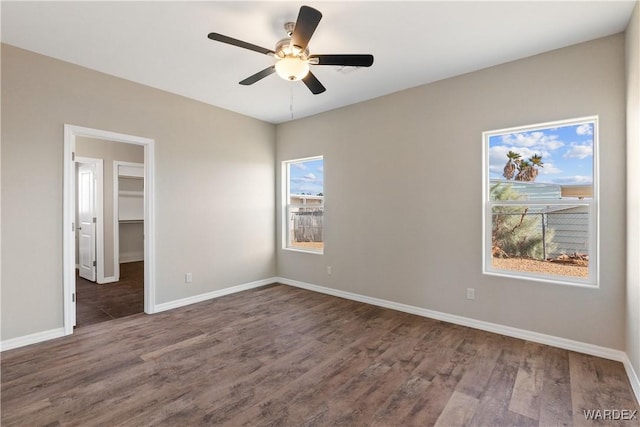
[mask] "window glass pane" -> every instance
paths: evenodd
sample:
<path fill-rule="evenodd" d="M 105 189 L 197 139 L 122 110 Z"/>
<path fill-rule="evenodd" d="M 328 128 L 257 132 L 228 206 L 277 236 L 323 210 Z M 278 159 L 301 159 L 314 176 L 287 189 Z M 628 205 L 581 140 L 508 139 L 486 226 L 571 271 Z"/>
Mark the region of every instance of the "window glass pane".
<path fill-rule="evenodd" d="M 485 273 L 499 273 L 567 282 L 596 284 L 597 221 L 594 206 L 595 164 L 594 159 L 597 137 L 597 117 L 515 128 L 485 133 L 485 200 L 487 217 L 485 224 Z"/>
<path fill-rule="evenodd" d="M 287 213 L 287 248 L 321 252 L 324 248 L 324 171 L 323 157 L 287 162 L 288 178 Z"/>
<path fill-rule="evenodd" d="M 589 274 L 589 205 L 511 205 L 492 207 L 491 266 L 496 269 L 556 276 L 566 276 L 587 279 Z"/>
<path fill-rule="evenodd" d="M 554 127 L 548 127 L 525 131 L 514 131 L 492 135 L 488 137 L 489 180 L 491 200 L 528 200 L 555 199 L 571 197 L 578 198 L 593 198 L 593 162 L 594 140 L 594 121 L 587 121 Z M 500 186 L 501 183 L 511 183 L 510 191 L 504 191 L 506 186 Z M 498 191 L 492 188 L 497 186 Z"/>
<path fill-rule="evenodd" d="M 323 228 L 324 210 L 323 206 L 305 207 L 295 206 L 291 206 L 289 210 L 290 234 L 290 247 L 298 249 L 322 251 L 324 249 Z"/>

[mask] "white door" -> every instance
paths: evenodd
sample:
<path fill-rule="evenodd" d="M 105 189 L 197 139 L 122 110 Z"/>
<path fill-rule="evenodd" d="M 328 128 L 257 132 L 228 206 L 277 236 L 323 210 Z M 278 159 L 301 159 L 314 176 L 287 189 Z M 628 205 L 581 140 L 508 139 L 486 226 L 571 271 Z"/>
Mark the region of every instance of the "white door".
<path fill-rule="evenodd" d="M 93 282 L 96 282 L 96 179 L 95 164 L 90 164 L 84 163 L 79 165 L 78 170 L 78 212 L 79 222 L 78 226 L 79 234 L 79 276 Z"/>

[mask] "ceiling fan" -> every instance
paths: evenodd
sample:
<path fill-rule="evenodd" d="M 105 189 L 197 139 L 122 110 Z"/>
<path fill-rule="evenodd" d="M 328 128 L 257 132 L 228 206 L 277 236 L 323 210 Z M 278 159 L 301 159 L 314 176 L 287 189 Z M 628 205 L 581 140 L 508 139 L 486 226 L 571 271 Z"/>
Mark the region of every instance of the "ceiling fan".
<path fill-rule="evenodd" d="M 374 57 L 369 54 L 345 54 L 309 55 L 308 43 L 322 17 L 321 12 L 308 6 L 301 6 L 295 23 L 289 22 L 285 24 L 288 37 L 282 39 L 276 43 L 275 51 L 217 33 L 209 33 L 207 38 L 217 41 L 254 51 L 274 57 L 277 60 L 275 64 L 239 82 L 242 85 L 251 85 L 275 72 L 283 79 L 293 81 L 301 80 L 314 95 L 323 93 L 326 89 L 310 70 L 310 65 L 351 66 L 356 67 L 368 67 L 372 65 Z"/>

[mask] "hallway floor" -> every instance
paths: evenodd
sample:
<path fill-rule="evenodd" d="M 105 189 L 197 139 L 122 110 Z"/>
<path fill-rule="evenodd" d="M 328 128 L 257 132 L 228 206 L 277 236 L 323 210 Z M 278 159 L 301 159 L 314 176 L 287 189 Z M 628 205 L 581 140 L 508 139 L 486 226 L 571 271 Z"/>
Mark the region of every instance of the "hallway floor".
<path fill-rule="evenodd" d="M 76 276 L 76 294 L 77 298 L 76 311 L 76 329 L 81 327 L 144 312 L 144 261 L 120 264 L 120 281 L 106 284 L 97 284 Z"/>

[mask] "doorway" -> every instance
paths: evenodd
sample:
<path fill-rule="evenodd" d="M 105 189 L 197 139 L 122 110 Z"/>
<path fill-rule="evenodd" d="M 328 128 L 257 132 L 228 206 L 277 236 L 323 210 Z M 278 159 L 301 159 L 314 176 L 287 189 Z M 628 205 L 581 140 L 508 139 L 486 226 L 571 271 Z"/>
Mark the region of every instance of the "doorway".
<path fill-rule="evenodd" d="M 77 136 L 75 153 L 77 175 L 76 180 L 77 189 L 76 204 L 77 215 L 76 228 L 76 261 L 78 273 L 76 277 L 76 328 L 144 312 L 144 278 L 142 273 L 144 266 L 144 146 Z M 126 274 L 121 277 L 121 262 L 127 267 L 123 269 Z M 102 173 L 102 163 L 108 169 Z"/>
<path fill-rule="evenodd" d="M 155 305 L 155 283 L 153 273 L 155 269 L 153 197 L 154 157 L 154 141 L 151 139 L 65 124 L 64 149 L 65 153 L 64 168 L 64 207 L 63 270 L 64 276 L 63 295 L 64 328 L 66 334 L 71 334 L 76 323 L 76 302 L 78 293 L 76 287 L 76 254 L 85 256 L 91 253 L 91 223 L 96 224 L 95 229 L 102 231 L 96 233 L 96 237 L 102 234 L 103 241 L 101 246 L 96 243 L 95 250 L 97 268 L 95 278 L 102 290 L 109 290 L 107 283 L 117 282 L 120 278 L 119 258 L 116 254 L 119 248 L 112 239 L 111 247 L 106 242 L 107 228 L 117 236 L 118 213 L 113 207 L 104 209 L 102 220 L 96 216 L 92 217 L 88 214 L 89 223 L 80 224 L 80 218 L 76 218 L 76 206 L 79 196 L 77 183 L 81 185 L 78 170 L 88 156 L 79 156 L 78 149 L 87 140 L 110 147 L 115 147 L 115 143 L 123 145 L 125 149 L 142 150 L 141 154 L 143 167 L 139 179 L 144 181 L 140 199 L 138 219 L 142 241 L 141 259 L 137 266 L 133 265 L 127 272 L 127 279 L 136 278 L 144 282 L 142 295 L 144 302 L 144 313 L 153 313 Z M 87 226 L 89 233 L 85 237 L 83 252 L 76 243 L 77 226 Z M 114 200 L 113 206 L 117 206 L 117 193 L 111 197 L 105 193 L 102 202 Z M 90 181 L 91 167 L 83 169 L 85 184 Z M 91 284 L 92 273 L 88 268 L 85 272 L 86 281 Z M 104 166 L 103 173 L 112 170 L 110 166 Z M 90 194 L 91 190 L 84 189 L 86 195 Z M 104 178 L 105 185 L 112 180 Z M 113 163 L 114 159 L 110 158 L 109 163 Z M 96 205 L 100 203 L 96 197 Z M 90 267 L 85 259 L 86 267 Z"/>

